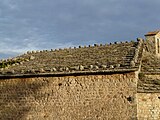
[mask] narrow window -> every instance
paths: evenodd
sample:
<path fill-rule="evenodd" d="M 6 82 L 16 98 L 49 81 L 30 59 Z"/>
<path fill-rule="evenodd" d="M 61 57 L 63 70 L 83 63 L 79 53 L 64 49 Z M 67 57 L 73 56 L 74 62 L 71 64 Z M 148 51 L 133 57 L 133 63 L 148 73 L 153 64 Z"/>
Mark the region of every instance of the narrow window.
<path fill-rule="evenodd" d="M 157 39 L 157 48 L 159 54 L 160 52 L 160 39 Z"/>

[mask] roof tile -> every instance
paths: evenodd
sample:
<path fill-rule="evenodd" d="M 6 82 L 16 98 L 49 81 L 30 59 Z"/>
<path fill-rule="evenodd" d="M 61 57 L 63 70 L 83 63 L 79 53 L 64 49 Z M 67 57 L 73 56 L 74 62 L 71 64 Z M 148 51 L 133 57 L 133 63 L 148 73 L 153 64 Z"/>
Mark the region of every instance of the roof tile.
<path fill-rule="evenodd" d="M 15 71 L 9 73 L 16 74 L 34 73 L 36 74 L 40 72 L 41 73 L 46 73 L 50 72 L 54 73 L 61 72 L 84 71 L 90 71 L 107 70 L 111 71 L 110 70 L 114 69 L 113 71 L 115 71 L 115 69 L 128 69 L 136 67 L 137 66 L 139 61 L 137 60 L 139 55 L 139 50 L 140 41 L 136 42 L 132 42 L 118 43 L 107 45 L 100 45 L 96 44 L 93 46 L 89 45 L 89 47 L 84 47 L 80 46 L 79 48 L 72 48 L 55 50 L 51 49 L 49 52 L 48 50 L 27 52 L 28 53 L 15 57 L 16 58 L 1 61 L 0 64 L 1 69 L 0 70 L 1 74 L 7 74 L 8 71 Z"/>

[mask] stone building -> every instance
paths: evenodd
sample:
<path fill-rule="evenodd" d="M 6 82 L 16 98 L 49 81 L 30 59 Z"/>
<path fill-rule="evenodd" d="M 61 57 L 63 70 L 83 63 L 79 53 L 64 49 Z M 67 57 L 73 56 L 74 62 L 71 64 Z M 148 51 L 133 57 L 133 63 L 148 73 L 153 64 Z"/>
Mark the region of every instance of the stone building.
<path fill-rule="evenodd" d="M 117 42 L 103 45 L 101 44 L 96 44 L 93 46 L 80 46 L 77 48 L 71 48 L 54 50 L 34 51 L 29 52 L 11 59 L 1 60 L 0 63 L 0 119 L 3 120 L 138 120 L 160 120 L 160 39 L 160 31 L 153 31 L 155 32 L 150 32 L 145 35 L 145 40 L 138 38 L 137 41 L 125 42 Z"/>

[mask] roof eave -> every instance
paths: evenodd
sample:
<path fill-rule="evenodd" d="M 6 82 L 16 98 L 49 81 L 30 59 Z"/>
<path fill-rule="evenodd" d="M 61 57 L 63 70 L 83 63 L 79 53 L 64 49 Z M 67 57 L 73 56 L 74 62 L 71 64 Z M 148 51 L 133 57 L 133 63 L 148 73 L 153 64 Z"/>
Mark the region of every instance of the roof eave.
<path fill-rule="evenodd" d="M 0 79 L 16 78 L 24 78 L 39 77 L 56 77 L 60 76 L 58 77 L 63 76 L 70 76 L 74 75 L 72 76 L 87 75 L 100 75 L 104 74 L 102 75 L 106 74 L 105 75 L 109 74 L 118 73 L 126 73 L 138 71 L 138 67 L 134 67 L 136 68 L 125 69 L 121 69 L 107 70 L 90 71 L 79 71 L 69 72 L 65 72 L 49 73 L 44 73 L 32 74 L 34 73 L 26 74 L 8 74 L 0 75 Z"/>
<path fill-rule="evenodd" d="M 158 34 L 159 32 L 160 34 L 160 31 L 158 29 L 157 31 L 149 32 L 143 36 L 154 36 Z"/>

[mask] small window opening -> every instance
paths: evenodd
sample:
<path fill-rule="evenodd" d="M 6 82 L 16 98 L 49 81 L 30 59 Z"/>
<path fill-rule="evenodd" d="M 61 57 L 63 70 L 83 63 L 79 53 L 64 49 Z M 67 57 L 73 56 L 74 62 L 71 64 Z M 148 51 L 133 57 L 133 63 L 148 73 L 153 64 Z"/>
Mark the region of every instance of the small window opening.
<path fill-rule="evenodd" d="M 128 98 L 127 96 L 127 101 L 132 102 L 134 101 L 134 98 L 130 96 Z"/>
<path fill-rule="evenodd" d="M 62 86 L 62 83 L 59 83 L 58 86 Z"/>
<path fill-rule="evenodd" d="M 157 39 L 157 52 L 160 53 L 160 39 Z"/>

